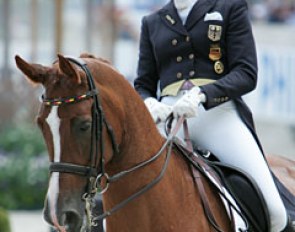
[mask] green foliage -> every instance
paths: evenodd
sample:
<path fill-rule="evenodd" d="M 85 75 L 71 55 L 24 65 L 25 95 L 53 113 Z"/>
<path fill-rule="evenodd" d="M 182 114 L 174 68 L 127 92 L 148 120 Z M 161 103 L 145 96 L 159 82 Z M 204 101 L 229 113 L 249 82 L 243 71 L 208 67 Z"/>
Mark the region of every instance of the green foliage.
<path fill-rule="evenodd" d="M 0 133 L 0 153 L 4 153 L 0 157 L 0 206 L 10 209 L 42 209 L 47 187 L 48 173 L 48 158 L 46 154 L 43 139 L 40 132 L 32 126 L 24 125 L 16 127 L 7 128 Z"/>
<path fill-rule="evenodd" d="M 22 123 L 24 124 L 10 126 L 3 129 L 0 133 L 0 149 L 6 152 L 18 154 L 22 154 L 22 156 L 28 156 L 32 157 L 40 154 L 45 151 L 44 142 L 41 133 L 36 125 L 28 124 Z"/>
<path fill-rule="evenodd" d="M 43 160 L 39 159 L 31 159 L 27 157 L 23 157 L 20 155 L 10 157 L 0 165 L 0 205 L 6 208 L 11 209 L 38 209 L 42 208 L 47 186 L 47 181 L 48 173 L 47 162 Z"/>
<path fill-rule="evenodd" d="M 1 208 L 0 209 L 0 231 L 3 232 L 9 232 L 11 231 L 9 218 L 8 215 L 7 211 Z"/>

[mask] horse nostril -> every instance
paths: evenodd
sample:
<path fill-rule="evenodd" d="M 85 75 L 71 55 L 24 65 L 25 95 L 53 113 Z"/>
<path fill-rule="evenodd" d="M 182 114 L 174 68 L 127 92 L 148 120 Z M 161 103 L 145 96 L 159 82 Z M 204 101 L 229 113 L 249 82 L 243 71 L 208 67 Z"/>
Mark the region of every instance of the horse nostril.
<path fill-rule="evenodd" d="M 72 222 L 77 220 L 79 218 L 77 214 L 75 212 L 69 211 L 71 212 L 66 212 L 65 215 L 65 221 L 68 225 L 68 223 L 72 223 Z"/>
<path fill-rule="evenodd" d="M 68 230 L 66 231 L 77 232 L 75 231 L 79 232 L 82 226 L 82 219 L 77 212 L 72 211 L 68 211 L 64 213 L 62 218 L 64 219 L 64 224 Z"/>

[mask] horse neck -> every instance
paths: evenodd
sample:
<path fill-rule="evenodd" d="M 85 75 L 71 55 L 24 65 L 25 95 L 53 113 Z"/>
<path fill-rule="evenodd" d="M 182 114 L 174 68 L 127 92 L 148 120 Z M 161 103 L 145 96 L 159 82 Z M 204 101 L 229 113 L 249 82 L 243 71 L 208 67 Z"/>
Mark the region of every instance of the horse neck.
<path fill-rule="evenodd" d="M 151 117 L 142 100 L 133 98 L 130 102 L 126 104 L 126 111 L 124 127 L 125 127 L 125 131 L 123 141 L 123 146 L 124 148 L 122 156 L 126 157 L 126 162 L 131 163 L 137 163 L 147 159 L 158 152 L 165 141 L 165 140 L 161 135 Z"/>
<path fill-rule="evenodd" d="M 134 97 L 124 100 L 124 107 L 126 111 L 125 117 L 123 121 L 122 127 L 124 127 L 124 133 L 122 141 L 120 145 L 120 153 L 112 161 L 108 166 L 108 171 L 110 175 L 112 175 L 121 171 L 126 170 L 148 160 L 159 152 L 166 140 L 159 132 L 149 113 L 141 99 L 138 100 L 135 95 Z M 114 182 L 115 196 L 122 199 L 119 195 L 127 196 L 127 193 L 134 192 L 135 189 L 140 189 L 144 184 L 150 182 L 157 177 L 163 168 L 168 150 L 167 146 L 158 159 L 140 168 L 126 176 L 116 185 Z M 173 180 L 166 178 L 160 182 L 170 183 L 173 182 L 175 183 L 179 181 L 182 186 L 184 186 L 183 179 L 184 173 L 189 174 L 187 165 L 183 159 L 172 151 L 167 171 L 164 175 L 173 176 Z M 128 99 L 133 99 L 129 102 Z M 159 192 L 160 195 L 163 194 Z"/>
<path fill-rule="evenodd" d="M 183 158 L 172 150 L 171 156 L 166 170 L 163 177 L 157 184 L 141 195 L 135 200 L 125 206 L 116 213 L 107 219 L 107 228 L 111 231 L 142 231 L 180 231 L 176 224 L 174 230 L 170 230 L 170 224 L 175 222 L 175 218 L 185 215 L 190 221 L 194 221 L 196 215 L 200 215 L 202 211 L 201 205 L 193 204 L 193 207 L 191 202 L 197 202 L 198 196 L 191 181 L 191 176 L 187 165 Z M 119 154 L 120 157 L 115 162 L 123 165 L 114 165 L 114 172 L 125 170 L 139 163 L 148 159 L 159 151 L 165 141 L 158 131 L 152 120 L 144 108 L 137 108 L 137 113 L 134 112 L 127 116 L 129 122 L 126 126 L 124 144 L 124 151 Z M 168 149 L 166 149 L 159 158 L 147 165 L 129 174 L 118 181 L 110 185 L 109 191 L 104 196 L 104 208 L 109 209 L 114 207 L 118 204 L 154 181 L 159 175 L 164 165 Z M 164 230 L 154 230 L 154 223 L 159 223 L 158 218 L 161 218 L 160 223 Z M 197 228 L 196 221 L 192 227 Z M 162 222 L 163 217 L 165 218 Z"/>
<path fill-rule="evenodd" d="M 120 94 L 122 100 L 119 104 L 124 109 L 124 113 L 120 115 L 120 124 L 115 131 L 121 130 L 121 142 L 119 145 L 119 154 L 113 158 L 107 167 L 110 174 L 114 174 L 119 171 L 126 170 L 143 162 L 149 159 L 153 156 L 158 153 L 161 148 L 166 141 L 159 132 L 148 111 L 144 103 L 135 91 L 134 89 L 127 89 L 126 85 L 126 90 Z M 153 163 L 161 164 L 163 163 L 164 155 L 160 155 L 159 159 Z M 147 168 L 141 168 L 141 170 L 135 172 L 135 174 L 143 171 Z M 117 113 L 116 117 L 118 117 Z"/>

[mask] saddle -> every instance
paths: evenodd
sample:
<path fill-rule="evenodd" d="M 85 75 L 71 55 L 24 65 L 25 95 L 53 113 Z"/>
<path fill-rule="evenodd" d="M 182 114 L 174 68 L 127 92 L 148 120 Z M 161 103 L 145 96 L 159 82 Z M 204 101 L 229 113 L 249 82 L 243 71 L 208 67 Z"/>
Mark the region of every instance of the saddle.
<path fill-rule="evenodd" d="M 202 150 L 193 150 L 185 145 L 181 141 L 176 138 L 174 142 L 174 145 L 179 152 L 183 155 L 190 165 L 195 182 L 199 190 L 206 215 L 209 221 L 216 231 L 222 231 L 217 224 L 210 209 L 210 205 L 208 201 L 203 187 L 199 177 L 199 173 L 206 178 L 215 188 L 221 197 L 231 221 L 233 231 L 262 232 L 269 231 L 270 225 L 270 221 L 269 216 L 264 199 L 260 190 L 253 179 L 243 171 L 235 167 L 220 162 L 214 155 Z"/>

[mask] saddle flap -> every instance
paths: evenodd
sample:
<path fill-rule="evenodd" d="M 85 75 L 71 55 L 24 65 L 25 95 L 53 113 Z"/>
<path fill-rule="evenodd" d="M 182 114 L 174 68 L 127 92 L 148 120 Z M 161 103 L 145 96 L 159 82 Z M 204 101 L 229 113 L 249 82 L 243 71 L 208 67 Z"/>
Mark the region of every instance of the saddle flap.
<path fill-rule="evenodd" d="M 224 164 L 220 162 L 214 162 L 208 163 L 218 174 L 226 188 L 230 193 L 235 200 L 239 207 L 241 211 L 246 217 L 251 227 L 256 231 L 269 231 L 270 225 L 270 221 L 268 212 L 265 201 L 260 190 L 257 185 L 255 181 L 248 175 L 241 170 L 238 169 L 229 165 Z"/>
<path fill-rule="evenodd" d="M 181 141 L 176 139 L 174 144 L 179 151 L 188 161 L 191 164 L 206 177 L 206 179 L 212 183 L 212 185 L 216 187 L 219 192 L 224 187 L 238 206 L 239 214 L 241 213 L 242 219 L 246 220 L 249 227 L 258 232 L 269 231 L 270 225 L 270 221 L 269 216 L 264 199 L 260 190 L 252 178 L 241 170 L 232 166 L 224 164 L 219 161 L 210 161 L 202 156 L 199 152 L 193 154 Z M 222 194 L 222 198 L 229 202 L 233 202 L 226 195 Z M 220 186 L 216 186 L 215 180 L 216 178 Z"/>

